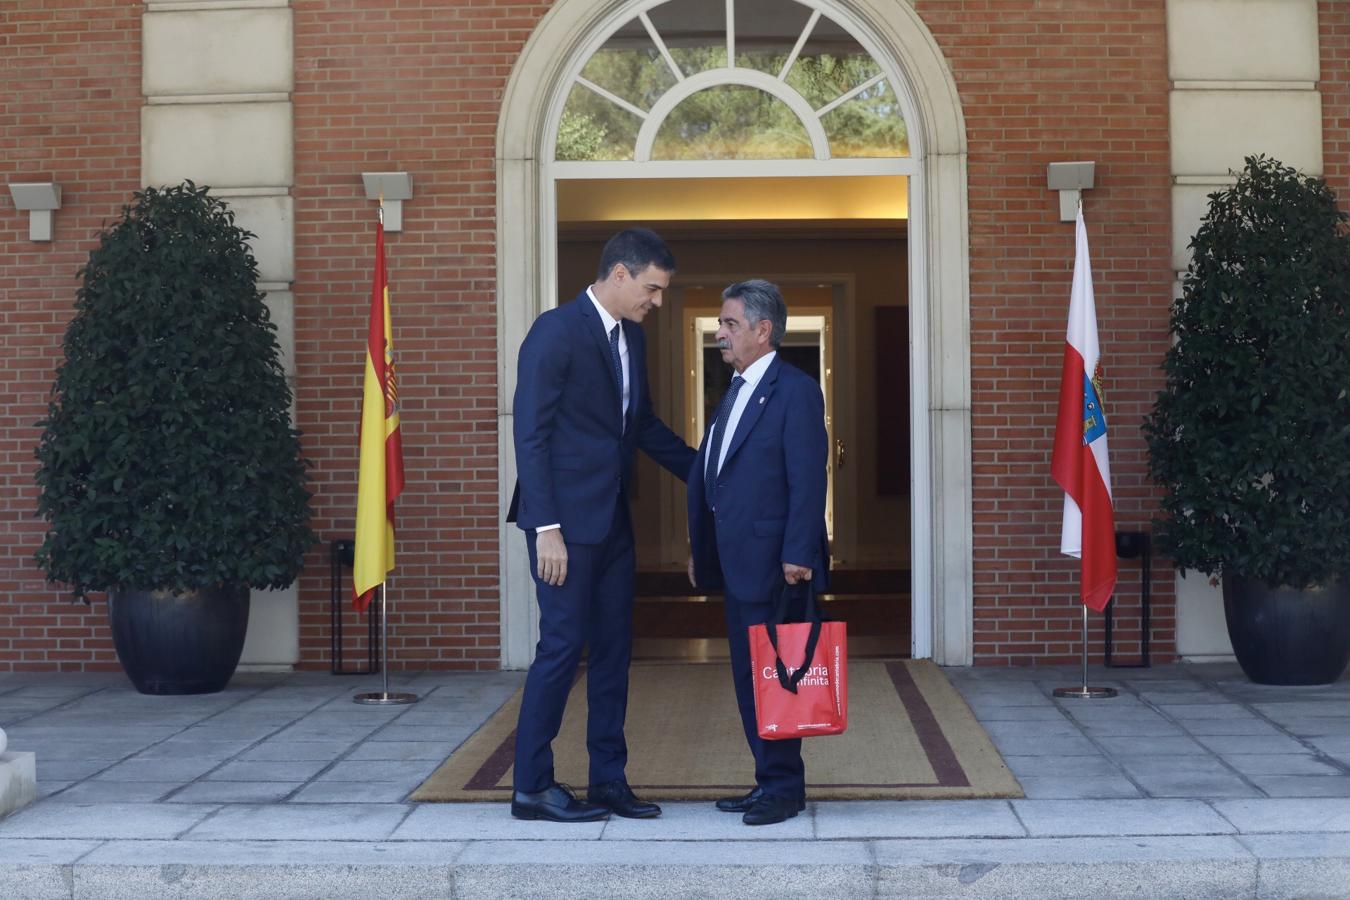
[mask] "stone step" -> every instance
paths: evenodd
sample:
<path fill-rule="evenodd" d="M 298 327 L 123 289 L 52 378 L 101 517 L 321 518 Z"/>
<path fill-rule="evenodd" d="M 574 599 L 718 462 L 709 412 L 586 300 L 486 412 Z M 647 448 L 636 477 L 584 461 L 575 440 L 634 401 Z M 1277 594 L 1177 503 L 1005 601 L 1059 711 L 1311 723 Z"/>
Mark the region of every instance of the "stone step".
<path fill-rule="evenodd" d="M 0 841 L 0 896 L 7 898 L 99 898 L 103 900 L 174 898 L 228 898 L 232 900 L 353 897 L 404 898 L 654 898 L 873 898 L 1143 898 L 1350 897 L 1350 836 L 1343 834 L 1283 834 L 1279 835 L 975 840 L 783 841 L 515 841 L 421 842 L 253 841 L 249 842 L 21 840 Z"/>

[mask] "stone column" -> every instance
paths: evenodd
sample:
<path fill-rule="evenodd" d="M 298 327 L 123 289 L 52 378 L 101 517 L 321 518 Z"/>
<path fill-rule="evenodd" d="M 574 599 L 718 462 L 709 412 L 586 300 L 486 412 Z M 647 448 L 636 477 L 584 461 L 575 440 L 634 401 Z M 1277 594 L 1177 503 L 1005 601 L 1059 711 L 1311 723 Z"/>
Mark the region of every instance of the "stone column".
<path fill-rule="evenodd" d="M 1208 207 L 1207 195 L 1235 182 L 1229 172 L 1242 169 L 1245 156 L 1262 153 L 1313 176 L 1323 172 L 1318 19 L 1316 0 L 1167 0 L 1172 176 L 1172 258 L 1177 277 L 1173 297 L 1181 296 L 1181 277 L 1189 263 L 1188 245 Z M 1231 657 L 1220 593 L 1202 576 L 1192 572 L 1177 582 L 1177 646 L 1180 657 L 1200 660 Z"/>
<path fill-rule="evenodd" d="M 293 282 L 294 278 L 294 162 L 292 101 L 294 60 L 293 15 L 287 0 L 146 0 L 143 24 L 142 184 L 169 185 L 190 178 L 230 204 L 240 226 L 258 235 L 251 244 L 281 346 L 283 365 L 294 384 Z M 294 585 L 282 591 L 254 591 L 242 665 L 289 668 L 299 660 L 298 591 Z"/>

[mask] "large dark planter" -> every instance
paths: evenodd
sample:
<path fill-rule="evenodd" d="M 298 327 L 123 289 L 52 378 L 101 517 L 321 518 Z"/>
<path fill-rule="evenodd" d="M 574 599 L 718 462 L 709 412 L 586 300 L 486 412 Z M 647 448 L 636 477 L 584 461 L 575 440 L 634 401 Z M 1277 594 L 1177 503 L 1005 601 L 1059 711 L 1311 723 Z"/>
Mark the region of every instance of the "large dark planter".
<path fill-rule="evenodd" d="M 1261 582 L 1251 582 L 1226 576 L 1223 580 L 1224 605 L 1228 630 L 1235 654 L 1245 674 L 1255 683 L 1278 685 L 1314 685 L 1334 682 L 1343 674 L 1350 660 L 1350 580 L 1342 580 L 1330 586 L 1299 591 L 1288 587 L 1270 588 Z"/>
<path fill-rule="evenodd" d="M 114 591 L 109 594 L 109 617 L 118 658 L 137 690 L 144 694 L 165 695 L 212 693 L 223 690 L 235 671 L 245 640 L 249 610 L 249 589 L 245 586 L 186 592 L 131 590 Z"/>

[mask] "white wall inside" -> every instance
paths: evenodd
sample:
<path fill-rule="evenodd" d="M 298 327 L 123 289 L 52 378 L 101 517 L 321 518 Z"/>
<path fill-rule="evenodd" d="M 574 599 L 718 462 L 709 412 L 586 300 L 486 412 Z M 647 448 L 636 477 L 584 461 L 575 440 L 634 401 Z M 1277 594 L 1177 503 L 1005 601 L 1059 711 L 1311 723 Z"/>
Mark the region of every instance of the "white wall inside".
<path fill-rule="evenodd" d="M 293 584 L 281 590 L 253 590 L 251 594 L 248 631 L 239 666 L 257 669 L 279 668 L 290 669 L 299 658 L 298 587 Z"/>
<path fill-rule="evenodd" d="M 1188 661 L 1233 660 L 1233 652 L 1226 626 L 1221 587 L 1210 585 L 1208 577 L 1199 573 L 1177 574 L 1176 592 L 1177 600 L 1177 651 L 1179 656 Z"/>

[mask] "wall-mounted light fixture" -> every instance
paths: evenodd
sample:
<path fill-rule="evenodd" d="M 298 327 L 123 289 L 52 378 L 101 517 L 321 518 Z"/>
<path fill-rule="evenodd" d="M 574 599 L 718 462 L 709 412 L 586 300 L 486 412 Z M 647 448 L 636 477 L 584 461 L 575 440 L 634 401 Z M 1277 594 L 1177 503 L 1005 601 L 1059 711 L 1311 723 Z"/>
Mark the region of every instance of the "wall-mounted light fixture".
<path fill-rule="evenodd" d="M 61 190 L 59 185 L 51 182 L 40 183 L 11 183 L 9 187 L 16 209 L 29 211 L 29 236 L 31 241 L 51 241 L 53 233 L 53 211 L 61 207 Z"/>
<path fill-rule="evenodd" d="M 384 229 L 388 232 L 397 232 L 402 230 L 402 201 L 412 198 L 412 183 L 410 174 L 405 172 L 368 172 L 362 174 L 366 197 L 370 200 L 382 201 L 385 212 L 384 219 Z"/>
<path fill-rule="evenodd" d="M 1049 189 L 1059 191 L 1061 221 L 1076 221 L 1078 207 L 1081 201 L 1081 192 L 1094 187 L 1095 162 L 1090 161 L 1048 163 L 1047 179 Z"/>

